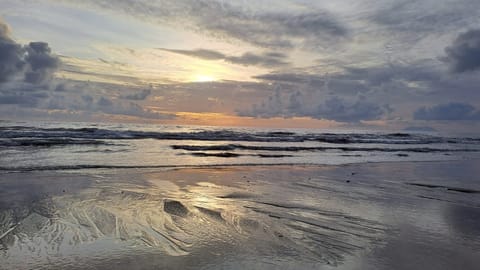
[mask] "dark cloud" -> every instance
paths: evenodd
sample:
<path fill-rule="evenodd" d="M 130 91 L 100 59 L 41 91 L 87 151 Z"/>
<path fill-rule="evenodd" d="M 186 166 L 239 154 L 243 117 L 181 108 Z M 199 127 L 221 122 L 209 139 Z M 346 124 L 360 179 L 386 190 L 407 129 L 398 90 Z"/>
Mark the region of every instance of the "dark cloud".
<path fill-rule="evenodd" d="M 432 91 L 437 88 L 437 84 L 443 83 L 442 78 L 442 74 L 436 68 L 425 63 L 413 63 L 409 65 L 383 65 L 360 68 L 345 67 L 343 70 L 328 74 L 328 73 L 320 74 L 314 70 L 307 70 L 296 72 L 279 72 L 260 75 L 253 78 L 272 83 L 285 84 L 290 85 L 290 88 L 303 89 L 302 91 L 322 91 L 329 94 L 338 95 L 355 96 L 359 94 L 369 95 L 373 97 L 382 93 L 390 93 L 400 91 L 405 95 L 409 92 Z"/>
<path fill-rule="evenodd" d="M 105 97 L 101 97 L 97 102 L 97 105 L 102 108 L 110 107 L 113 106 L 113 102 L 109 99 Z"/>
<path fill-rule="evenodd" d="M 211 20 L 206 18 L 202 18 L 204 28 L 215 33 L 219 33 L 262 47 L 287 48 L 295 46 L 295 39 L 300 39 L 302 44 L 306 46 L 327 46 L 334 42 L 346 37 L 348 33 L 347 29 L 332 15 L 325 11 L 320 11 L 302 14 L 289 14 L 285 13 L 269 14 L 256 14 L 250 16 L 236 12 L 228 11 L 222 19 L 218 20 Z"/>
<path fill-rule="evenodd" d="M 115 81 L 119 83 L 122 82 L 128 84 L 134 83 L 135 84 L 140 84 L 143 82 L 137 77 L 124 74 L 118 75 L 120 74 L 110 74 L 106 72 L 93 72 L 88 70 L 88 67 L 81 66 L 77 66 L 70 64 L 66 63 L 62 63 L 62 71 L 67 72 L 72 74 L 76 74 L 85 75 L 91 78 L 97 78 L 101 81 L 107 80 L 111 81 Z M 101 59 L 100 62 L 105 63 Z"/>
<path fill-rule="evenodd" d="M 184 27 L 199 32 L 205 33 L 221 39 L 235 39 L 261 47 L 272 48 L 291 48 L 297 45 L 301 45 L 313 47 L 322 46 L 328 46 L 334 44 L 348 36 L 349 31 L 335 16 L 325 10 L 313 9 L 309 11 L 299 12 L 261 12 L 225 1 L 203 0 L 165 0 L 151 1 L 141 0 L 137 1 L 123 0 L 117 1 L 113 4 L 107 1 L 85 1 L 88 3 L 99 7 L 129 14 L 137 18 Z M 77 4 L 77 0 L 71 2 Z"/>
<path fill-rule="evenodd" d="M 30 109 L 34 115 L 40 111 L 55 110 L 64 110 L 68 116 L 71 112 L 96 113 L 130 116 L 153 119 L 173 119 L 175 115 L 162 113 L 147 109 L 134 102 L 121 100 L 124 99 L 141 101 L 146 99 L 151 93 L 151 89 L 144 89 L 139 91 L 138 86 L 124 86 L 102 83 L 94 83 L 78 81 L 64 80 L 54 78 L 54 73 L 60 68 L 60 59 L 53 54 L 48 44 L 44 42 L 31 42 L 26 45 L 17 44 L 10 36 L 10 30 L 6 24 L 0 21 L 0 104 L 7 106 L 14 106 Z M 113 99 L 106 96 L 85 94 L 85 92 L 103 93 L 108 92 L 115 96 L 120 96 L 121 99 Z M 118 92 L 131 92 L 135 93 L 122 95 Z"/>
<path fill-rule="evenodd" d="M 362 98 L 356 100 L 352 102 L 346 101 L 338 97 L 334 97 L 325 101 L 323 105 L 318 106 L 317 110 L 312 117 L 317 118 L 321 118 L 343 122 L 358 122 L 364 120 L 366 121 L 371 120 L 376 120 L 380 119 L 386 113 L 386 109 L 379 106 Z"/>
<path fill-rule="evenodd" d="M 151 90 L 149 89 L 145 89 L 138 92 L 131 94 L 124 95 L 120 96 L 124 99 L 135 100 L 144 100 L 151 94 Z"/>
<path fill-rule="evenodd" d="M 24 94 L 25 93 L 15 94 L 6 93 L 8 94 L 1 93 L 3 94 L 0 94 L 0 104 L 7 105 L 18 105 L 22 107 L 35 107 L 37 106 L 39 102 L 39 98 L 32 95 Z"/>
<path fill-rule="evenodd" d="M 10 33 L 8 26 L 0 20 L 0 83 L 5 82 L 12 79 L 17 75 L 24 69 L 25 63 L 22 57 L 24 53 L 24 48 L 11 39 L 9 35 Z"/>
<path fill-rule="evenodd" d="M 442 104 L 436 105 L 432 107 L 422 107 L 415 111 L 414 115 L 414 119 L 419 120 L 471 120 L 480 121 L 480 111 L 473 106 L 467 103 L 462 103 L 450 102 L 452 103 Z"/>
<path fill-rule="evenodd" d="M 373 8 L 375 10 L 373 14 L 366 13 L 365 19 L 370 22 L 368 30 L 362 29 L 380 40 L 387 40 L 388 44 L 386 50 L 386 54 L 395 54 L 397 58 L 404 58 L 406 54 L 414 48 L 422 50 L 424 54 L 431 54 L 436 51 L 440 50 L 441 40 L 466 27 L 478 25 L 478 19 L 480 16 L 480 1 L 476 0 L 458 0 L 454 1 L 440 0 L 388 0 L 386 1 L 376 2 Z M 431 55 L 428 57 L 436 57 L 439 55 Z M 411 57 L 418 57 L 416 54 Z"/>
<path fill-rule="evenodd" d="M 88 104 L 94 103 L 93 102 L 94 100 L 92 96 L 86 95 L 85 95 L 81 97 L 83 101 L 87 103 Z"/>
<path fill-rule="evenodd" d="M 179 54 L 185 55 L 202 59 L 207 60 L 223 60 L 226 62 L 247 66 L 254 66 L 275 67 L 284 66 L 290 64 L 284 60 L 288 57 L 284 54 L 275 52 L 269 52 L 261 54 L 256 54 L 249 52 L 243 54 L 239 56 L 229 56 L 217 51 L 211 50 L 202 49 L 190 50 L 180 50 L 166 49 L 162 48 L 161 50 Z"/>
<path fill-rule="evenodd" d="M 158 112 L 143 107 L 135 102 L 129 100 L 141 101 L 145 100 L 147 96 L 151 94 L 152 90 L 148 89 L 140 90 L 138 86 L 123 86 L 115 84 L 65 80 L 58 84 L 61 90 L 52 91 L 51 97 L 36 107 L 40 109 L 57 110 L 61 110 L 90 113 L 102 113 L 114 115 L 132 116 L 136 117 L 152 119 L 171 119 L 176 118 L 174 114 Z M 121 94 L 124 93 L 133 93 L 134 94 Z"/>
<path fill-rule="evenodd" d="M 113 115 L 132 116 L 136 117 L 160 120 L 161 119 L 172 119 L 176 117 L 174 114 L 163 113 L 144 108 L 138 104 L 133 102 L 125 102 L 117 99 L 113 99 L 105 96 L 94 96 L 87 94 L 79 96 L 69 96 L 57 95 L 49 99 L 46 105 L 38 107 L 40 108 L 52 110 L 61 110 L 94 113 L 101 113 Z"/>
<path fill-rule="evenodd" d="M 238 110 L 240 115 L 256 116 L 265 118 L 278 116 L 283 117 L 305 116 L 315 118 L 322 118 L 348 122 L 378 119 L 408 121 L 412 116 L 412 112 L 425 103 L 447 104 L 452 101 L 453 97 L 459 102 L 468 102 L 472 100 L 480 100 L 480 94 L 477 87 L 480 83 L 480 78 L 477 73 L 453 74 L 449 73 L 442 63 L 437 61 L 418 61 L 409 63 L 395 63 L 365 67 L 346 67 L 336 72 L 320 74 L 316 68 L 310 68 L 298 69 L 293 72 L 277 72 L 256 76 L 255 78 L 274 85 L 280 86 L 278 92 L 273 94 L 248 108 L 242 108 Z M 441 119 L 446 120 L 467 119 L 471 120 L 477 118 L 477 112 L 466 106 L 448 106 L 446 107 L 424 108 L 416 113 L 415 119 Z M 441 112 L 447 109 L 453 110 L 447 116 L 438 112 L 439 108 Z M 452 112 L 456 108 L 456 115 Z"/>
<path fill-rule="evenodd" d="M 48 45 L 48 43 L 42 42 L 30 42 L 25 48 L 26 51 L 25 62 L 28 63 L 28 69 L 25 74 L 25 81 L 31 83 L 35 84 L 39 83 L 43 83 L 52 79 L 54 72 L 58 69 L 60 62 L 59 57 L 52 55 L 51 50 Z"/>
<path fill-rule="evenodd" d="M 438 62 L 424 61 L 413 62 L 415 63 L 383 65 L 360 68 L 345 67 L 343 70 L 328 74 L 315 73 L 315 69 L 306 69 L 288 73 L 271 73 L 254 77 L 277 86 L 276 92 L 250 108 L 237 110 L 240 115 L 253 116 L 266 118 L 271 117 L 289 117 L 302 116 L 327 119 L 345 122 L 357 122 L 363 120 L 390 119 L 399 119 L 398 117 L 410 117 L 411 112 L 426 102 L 446 103 L 450 101 L 454 91 L 459 97 L 463 96 L 469 98 L 480 97 L 475 88 L 480 82 L 480 78 L 474 76 L 464 75 L 460 78 L 450 75 Z M 426 108 L 423 113 L 419 112 L 417 116 L 421 118 L 427 118 Z M 461 118 L 470 118 L 474 117 L 466 113 Z"/>
<path fill-rule="evenodd" d="M 339 76 L 340 79 L 365 80 L 370 87 L 377 86 L 397 80 L 398 81 L 402 81 L 415 82 L 419 83 L 439 80 L 442 75 L 439 72 L 435 65 L 429 62 L 418 61 L 418 62 L 399 64 L 379 65 L 362 68 L 355 68 L 347 67 L 344 74 Z"/>
<path fill-rule="evenodd" d="M 324 119 L 342 122 L 356 122 L 380 119 L 388 113 L 390 109 L 388 106 L 380 106 L 368 100 L 362 96 L 352 98 L 348 98 L 337 96 L 331 96 L 317 92 L 315 93 L 296 90 L 297 91 L 286 91 L 279 86 L 274 93 L 265 100 L 259 104 L 255 104 L 249 109 L 237 111 L 240 116 L 245 116 L 261 118 L 284 117 L 284 118 L 299 117 L 308 117 L 316 119 Z"/>
<path fill-rule="evenodd" d="M 360 8 L 368 7 L 357 14 L 360 20 L 352 25 L 354 29 L 356 39 L 365 38 L 364 42 L 375 46 L 375 52 L 365 53 L 364 58 L 368 61 L 366 54 L 371 54 L 371 59 L 387 61 L 411 61 L 421 59 L 438 59 L 446 45 L 445 41 L 452 39 L 452 35 L 471 27 L 478 27 L 480 14 L 480 0 L 458 0 L 454 1 L 444 0 L 397 0 L 371 1 L 367 0 L 368 4 L 363 6 L 359 4 Z M 363 57 L 357 54 L 356 57 Z"/>
<path fill-rule="evenodd" d="M 0 104 L 7 105 L 17 105 L 23 107 L 37 107 L 50 96 L 44 91 L 49 90 L 51 86 L 49 83 L 53 77 L 53 73 L 57 70 L 59 63 L 59 58 L 53 55 L 47 43 L 41 42 L 32 42 L 26 45 L 17 44 L 10 36 L 10 31 L 8 26 L 0 20 Z"/>
<path fill-rule="evenodd" d="M 29 83 L 33 85 L 45 83 L 51 80 L 60 63 L 59 58 L 51 53 L 51 50 L 46 42 L 32 42 L 27 45 L 23 46 L 15 42 L 9 35 L 9 29 L 7 25 L 0 20 L 0 84 L 9 81 L 17 81 Z"/>
<path fill-rule="evenodd" d="M 457 27 L 462 24 L 464 25 L 473 19 L 479 14 L 480 3 L 475 0 L 458 0 L 453 4 L 446 4 L 441 1 L 434 1 L 428 0 L 424 1 L 410 0 L 394 0 L 389 3 L 386 1 L 377 5 L 377 10 L 371 18 L 371 20 L 381 25 L 388 26 L 392 30 L 409 32 L 414 35 L 429 32 L 445 32 Z"/>
<path fill-rule="evenodd" d="M 272 67 L 276 67 L 288 65 L 288 62 L 283 61 L 287 56 L 282 54 L 276 53 L 268 53 L 259 55 L 252 53 L 246 53 L 240 56 L 230 56 L 224 59 L 226 61 L 234 64 L 238 64 L 246 66 L 254 65 L 257 66 Z"/>
<path fill-rule="evenodd" d="M 279 82 L 288 83 L 304 83 L 321 82 L 321 83 L 325 82 L 325 77 L 321 75 L 305 73 L 269 73 L 271 74 L 266 74 L 255 76 L 254 77 L 254 78 L 267 81 Z"/>
<path fill-rule="evenodd" d="M 31 107 L 31 108 L 39 106 L 44 100 L 49 98 L 48 91 L 45 91 L 45 88 L 41 86 L 35 86 L 30 84 L 24 83 L 13 83 L 4 83 L 0 85 L 0 104 L 7 105 L 17 105 L 23 107 Z"/>
<path fill-rule="evenodd" d="M 427 126 L 410 126 L 403 128 L 404 131 L 413 132 L 437 132 L 437 130 L 435 128 Z"/>
<path fill-rule="evenodd" d="M 202 59 L 207 60 L 218 60 L 225 59 L 227 56 L 217 51 L 204 49 L 188 50 L 178 50 L 172 49 L 160 48 L 160 50 L 166 51 L 179 54 L 185 55 Z"/>
<path fill-rule="evenodd" d="M 475 30 L 471 30 L 461 34 L 456 38 L 452 45 L 446 48 L 446 52 L 447 56 L 445 59 L 448 64 L 453 72 L 463 72 L 472 71 L 480 69 L 480 28 Z"/>
<path fill-rule="evenodd" d="M 153 119 L 172 119 L 176 117 L 174 114 L 169 114 L 156 112 L 148 109 L 145 109 L 141 106 L 133 102 L 128 102 L 124 103 L 112 100 L 105 97 L 101 97 L 96 103 L 95 110 L 101 112 L 114 115 L 122 115 Z"/>
<path fill-rule="evenodd" d="M 417 63 L 403 64 L 379 65 L 361 68 L 349 67 L 343 67 L 342 71 L 329 74 L 320 74 L 316 72 L 305 71 L 294 73 L 290 72 L 284 73 L 272 73 L 256 76 L 253 78 L 275 82 L 298 83 L 309 83 L 322 84 L 326 81 L 343 81 L 344 84 L 347 81 L 357 81 L 372 86 L 376 86 L 396 80 L 402 80 L 414 82 L 421 82 L 439 80 L 441 75 L 438 73 L 440 72 L 427 62 L 419 62 Z"/>

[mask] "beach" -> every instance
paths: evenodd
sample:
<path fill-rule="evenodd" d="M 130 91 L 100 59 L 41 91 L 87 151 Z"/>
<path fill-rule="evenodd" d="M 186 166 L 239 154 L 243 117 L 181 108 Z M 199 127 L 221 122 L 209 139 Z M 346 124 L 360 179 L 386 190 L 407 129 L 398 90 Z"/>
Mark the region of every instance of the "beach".
<path fill-rule="evenodd" d="M 478 160 L 458 160 L 454 161 L 365 163 L 338 165 L 219 166 L 215 167 L 59 170 L 2 172 L 0 186 L 0 253 L 2 269 L 275 269 L 476 269 L 480 261 L 480 184 L 475 177 L 480 171 Z"/>

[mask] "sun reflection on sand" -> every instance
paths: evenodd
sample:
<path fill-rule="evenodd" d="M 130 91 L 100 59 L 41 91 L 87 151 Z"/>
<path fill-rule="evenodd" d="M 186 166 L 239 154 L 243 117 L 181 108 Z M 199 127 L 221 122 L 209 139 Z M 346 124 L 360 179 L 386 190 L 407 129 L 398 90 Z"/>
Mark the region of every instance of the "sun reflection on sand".
<path fill-rule="evenodd" d="M 340 264 L 345 256 L 374 242 L 383 234 L 384 229 L 381 224 L 340 212 L 319 208 L 317 201 L 321 198 L 311 193 L 312 189 L 299 187 L 292 192 L 290 187 L 285 185 L 285 179 L 289 179 L 288 170 L 270 175 L 280 181 L 274 186 L 260 180 L 262 174 L 264 179 L 266 171 L 259 170 L 250 172 L 245 170 L 213 168 L 209 169 L 191 169 L 141 173 L 128 171 L 111 174 L 98 174 L 88 177 L 88 185 L 77 190 L 70 190 L 67 185 L 64 191 L 58 191 L 54 194 L 40 196 L 37 200 L 26 200 L 20 213 L 14 214 L 10 211 L 1 212 L 2 226 L 1 230 L 3 250 L 12 266 L 24 261 L 29 265 L 39 265 L 55 262 L 60 251 L 63 256 L 82 257 L 84 250 L 92 250 L 92 246 L 102 246 L 103 257 L 122 256 L 132 253 L 136 254 L 151 253 L 167 258 L 195 256 L 207 250 L 213 254 L 201 259 L 209 261 L 211 256 L 229 256 L 233 259 L 243 260 L 237 256 L 272 256 L 280 258 L 302 254 L 302 258 L 315 264 Z"/>

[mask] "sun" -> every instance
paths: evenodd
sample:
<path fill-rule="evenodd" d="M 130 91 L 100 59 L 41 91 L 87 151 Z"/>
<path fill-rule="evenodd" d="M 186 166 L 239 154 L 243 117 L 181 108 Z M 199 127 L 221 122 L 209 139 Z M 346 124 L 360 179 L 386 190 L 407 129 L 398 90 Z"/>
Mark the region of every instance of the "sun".
<path fill-rule="evenodd" d="M 209 82 L 216 81 L 216 78 L 212 76 L 208 75 L 198 74 L 199 75 L 195 75 L 193 79 L 194 82 Z"/>

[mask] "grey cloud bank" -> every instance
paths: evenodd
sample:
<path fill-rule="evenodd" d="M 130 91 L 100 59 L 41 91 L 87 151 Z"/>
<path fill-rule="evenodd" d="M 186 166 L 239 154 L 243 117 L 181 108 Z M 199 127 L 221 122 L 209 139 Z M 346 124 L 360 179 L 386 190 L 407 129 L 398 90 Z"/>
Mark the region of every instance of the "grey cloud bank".
<path fill-rule="evenodd" d="M 58 57 L 52 54 L 48 44 L 43 42 L 31 42 L 26 45 L 17 44 L 10 36 L 10 31 L 8 26 L 0 20 L 0 104 L 17 104 L 24 107 L 31 106 L 35 106 L 50 95 L 43 91 L 48 91 L 51 87 L 50 83 L 53 78 L 53 74 L 60 65 L 60 61 Z"/>
<path fill-rule="evenodd" d="M 453 102 L 445 104 L 441 104 L 430 107 L 423 107 L 418 109 L 414 114 L 414 118 L 417 120 L 467 120 L 480 121 L 480 111 L 475 109 L 475 107 L 469 104 L 465 103 L 458 103 Z"/>
<path fill-rule="evenodd" d="M 102 86 L 83 82 L 74 82 L 55 78 L 53 74 L 59 70 L 61 63 L 59 57 L 52 53 L 47 42 L 31 42 L 26 45 L 19 44 L 10 37 L 10 30 L 7 24 L 0 20 L 0 105 L 9 106 L 19 106 L 24 109 L 31 109 L 32 114 L 38 113 L 34 109 L 53 110 L 82 111 L 90 113 L 100 112 L 109 114 L 141 117 L 153 119 L 174 119 L 174 114 L 164 114 L 145 109 L 133 102 L 123 102 L 100 96 L 96 98 L 83 93 L 93 90 L 90 88 Z M 128 100 L 144 100 L 151 92 L 147 90 L 128 89 L 138 91 L 131 94 L 127 94 L 121 97 Z M 0 112 L 6 113 L 12 109 L 5 107 L 1 107 Z"/>
<path fill-rule="evenodd" d="M 0 20 L 0 83 L 10 81 L 16 80 L 34 84 L 39 84 L 51 80 L 53 72 L 58 68 L 60 61 L 58 57 L 52 54 L 48 44 L 44 42 L 31 42 L 27 45 L 23 46 L 15 42 L 9 35 L 9 27 Z"/>
<path fill-rule="evenodd" d="M 367 100 L 364 96 L 348 97 L 344 97 L 329 95 L 320 91 L 285 91 L 284 87 L 288 86 L 279 85 L 274 93 L 265 100 L 258 104 L 254 104 L 251 109 L 241 110 L 238 111 L 239 115 L 261 118 L 282 117 L 286 118 L 293 117 L 310 117 L 316 119 L 321 119 L 332 120 L 340 122 L 356 122 L 381 119 L 390 109 L 387 105 L 382 107 Z"/>
<path fill-rule="evenodd" d="M 446 55 L 445 61 L 449 64 L 452 71 L 457 72 L 461 72 L 474 71 L 480 69 L 480 29 L 476 29 L 474 30 L 470 30 L 466 32 L 461 34 L 457 37 L 452 45 L 446 48 Z"/>
<path fill-rule="evenodd" d="M 480 95 L 478 87 L 480 80 L 477 71 L 480 67 L 480 30 L 469 30 L 458 35 L 450 45 L 446 45 L 441 61 L 424 60 L 420 59 L 414 62 L 396 62 L 366 67 L 345 66 L 340 71 L 329 74 L 320 74 L 314 70 L 307 69 L 300 72 L 277 72 L 256 76 L 257 79 L 277 84 L 282 86 L 281 94 L 277 93 L 273 94 L 267 99 L 260 103 L 253 105 L 251 109 L 246 111 L 241 111 L 241 114 L 258 117 L 291 116 L 307 116 L 315 118 L 334 120 L 344 122 L 354 122 L 364 120 L 388 119 L 393 111 L 418 105 L 412 116 L 412 120 L 447 120 L 451 121 L 468 120 L 478 120 L 478 103 L 467 104 L 466 101 L 480 100 Z M 424 106 L 431 103 L 440 104 L 432 107 Z M 360 97 L 359 101 L 354 101 L 356 97 Z"/>
<path fill-rule="evenodd" d="M 120 0 L 113 4 L 108 0 L 88 1 L 84 3 L 106 9 L 129 14 L 135 17 L 157 22 L 164 24 L 178 25 L 219 38 L 233 39 L 266 48 L 292 48 L 298 45 L 311 47 L 326 46 L 348 37 L 349 33 L 348 27 L 343 24 L 330 12 L 321 9 L 285 12 L 277 11 L 261 11 L 232 4 L 226 1 L 200 0 L 178 0 L 174 1 L 168 0 L 148 1 L 142 0 L 138 1 Z M 77 1 L 70 1 L 78 5 Z"/>

